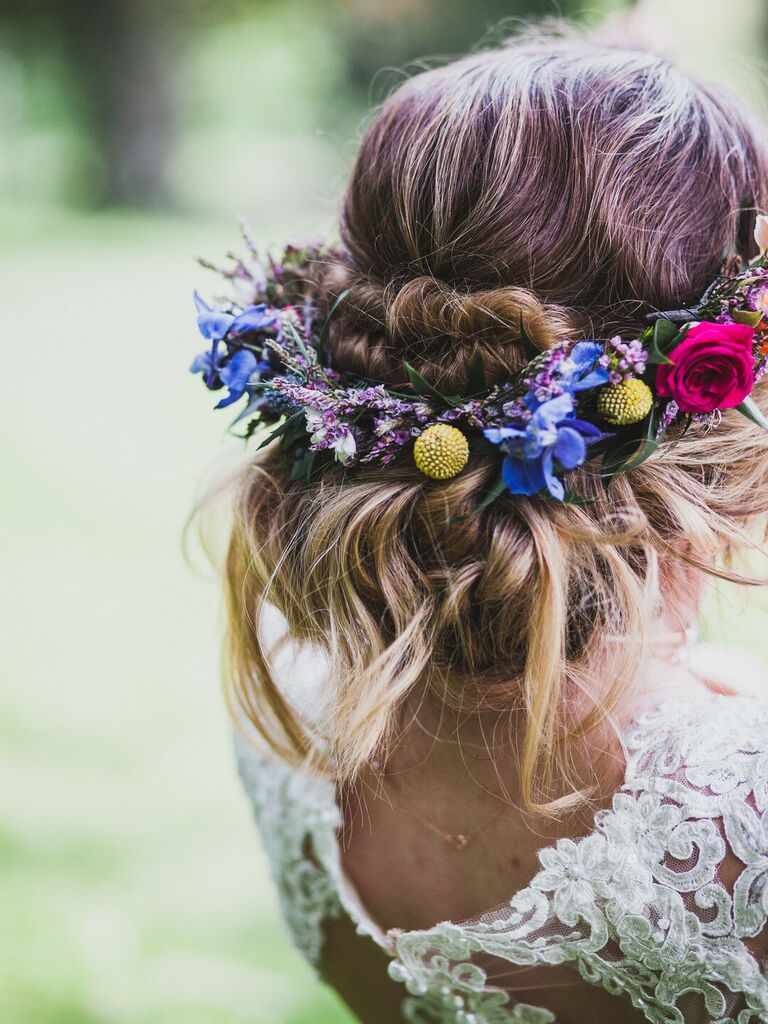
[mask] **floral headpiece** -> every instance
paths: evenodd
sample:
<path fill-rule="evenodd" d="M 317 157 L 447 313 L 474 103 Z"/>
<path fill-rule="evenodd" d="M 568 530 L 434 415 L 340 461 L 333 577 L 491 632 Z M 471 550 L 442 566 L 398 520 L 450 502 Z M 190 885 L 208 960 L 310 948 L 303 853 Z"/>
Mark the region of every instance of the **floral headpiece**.
<path fill-rule="evenodd" d="M 559 501 L 584 501 L 567 491 L 561 476 L 593 457 L 602 456 L 601 474 L 606 481 L 643 463 L 656 449 L 670 427 L 678 421 L 706 428 L 718 425 L 723 409 L 735 408 L 765 430 L 768 423 L 749 394 L 768 366 L 768 218 L 759 216 L 755 234 L 761 253 L 747 268 L 732 258 L 698 303 L 689 308 L 653 315 L 639 338 L 565 341 L 543 352 L 532 343 L 521 321 L 520 332 L 530 362 L 508 382 L 487 388 L 479 351 L 475 354 L 462 395 L 445 395 L 404 362 L 402 384 L 397 387 L 333 369 L 326 348 L 327 325 L 345 294 L 340 296 L 323 323 L 317 318 L 308 281 L 309 267 L 324 255 L 321 246 L 288 247 L 279 260 L 260 258 L 247 227 L 242 228 L 249 255 L 220 272 L 228 283 L 229 297 L 211 306 L 195 293 L 199 331 L 211 345 L 190 366 L 210 390 L 228 389 L 216 409 L 246 400 L 234 423 L 244 423 L 246 439 L 262 431 L 260 447 L 278 439 L 295 478 L 309 478 L 321 452 L 347 467 L 370 463 L 387 464 L 406 454 L 426 476 L 440 481 L 459 475 L 475 452 L 498 452 L 500 467 L 499 483 L 482 499 L 485 505 L 506 490 L 514 494 L 548 496 Z"/>

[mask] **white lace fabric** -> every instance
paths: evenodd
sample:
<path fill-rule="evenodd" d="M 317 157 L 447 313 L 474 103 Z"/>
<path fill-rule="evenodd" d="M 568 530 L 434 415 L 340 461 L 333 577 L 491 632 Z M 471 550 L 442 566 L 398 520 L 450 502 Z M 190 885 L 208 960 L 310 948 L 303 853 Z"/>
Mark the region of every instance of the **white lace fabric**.
<path fill-rule="evenodd" d="M 340 818 L 332 782 L 310 777 L 264 756 L 244 740 L 237 743 L 241 775 L 254 805 L 289 929 L 299 950 L 316 965 L 322 949 L 324 919 L 344 913 L 390 953 L 389 975 L 404 984 L 403 1019 L 420 1024 L 547 1024 L 556 1020 L 551 1012 L 517 1001 L 511 992 L 491 983 L 502 972 L 487 965 L 573 965 L 585 980 L 631 1002 L 653 1024 L 767 1024 L 768 1013 L 768 699 L 710 696 L 689 703 L 668 702 L 640 717 L 625 736 L 628 760 L 624 781 L 609 809 L 597 814 L 593 832 L 581 840 L 562 839 L 538 853 L 541 869 L 527 886 L 502 905 L 465 923 L 444 922 L 426 930 L 382 933 L 367 914 L 342 874 L 337 836 Z"/>

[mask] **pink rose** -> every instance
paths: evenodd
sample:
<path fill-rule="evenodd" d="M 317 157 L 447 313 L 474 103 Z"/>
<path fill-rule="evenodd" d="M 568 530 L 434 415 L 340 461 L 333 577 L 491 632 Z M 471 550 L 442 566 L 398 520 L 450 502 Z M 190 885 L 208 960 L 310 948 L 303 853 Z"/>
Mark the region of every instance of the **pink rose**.
<path fill-rule="evenodd" d="M 675 399 L 682 411 L 692 413 L 704 413 L 737 406 L 748 397 L 754 385 L 753 327 L 737 323 L 725 324 L 702 322 L 689 328 L 683 340 L 668 356 L 672 363 L 659 365 L 656 378 L 656 391 L 661 396 Z"/>

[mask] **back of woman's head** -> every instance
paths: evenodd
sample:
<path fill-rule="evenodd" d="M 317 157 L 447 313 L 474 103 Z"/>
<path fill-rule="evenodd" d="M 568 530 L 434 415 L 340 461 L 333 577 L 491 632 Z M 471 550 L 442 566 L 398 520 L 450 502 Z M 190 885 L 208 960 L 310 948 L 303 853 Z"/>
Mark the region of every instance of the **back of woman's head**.
<path fill-rule="evenodd" d="M 599 466 L 589 462 L 572 476 L 591 504 L 559 505 L 534 497 L 506 495 L 479 511 L 498 464 L 481 456 L 452 481 L 427 481 L 406 458 L 381 468 L 324 466 L 309 482 L 290 480 L 276 451 L 254 458 L 244 473 L 228 564 L 232 665 L 239 701 L 282 755 L 305 757 L 322 741 L 340 778 L 349 778 L 395 738 L 410 697 L 514 713 L 522 724 L 521 773 L 523 796 L 531 806 L 563 792 L 564 738 L 605 714 L 620 687 L 629 684 L 648 628 L 665 613 L 673 615 L 696 574 L 723 573 L 722 560 L 745 543 L 745 527 L 768 511 L 766 441 L 745 419 L 728 412 L 718 430 L 672 435 L 645 464 L 602 487 Z M 592 43 L 582 36 L 528 34 L 495 51 L 478 54 L 407 80 L 380 108 L 363 140 L 343 204 L 340 245 L 315 274 L 315 302 L 328 311 L 340 295 L 329 336 L 332 366 L 391 383 L 402 381 L 404 360 L 445 392 L 461 391 L 479 349 L 489 383 L 502 382 L 525 363 L 520 325 L 542 350 L 559 341 L 641 331 L 648 313 L 679 307 L 701 295 L 728 254 L 749 252 L 756 212 L 767 204 L 768 160 L 753 122 L 743 108 L 651 54 Z M 318 644 L 328 653 L 328 709 L 319 724 L 305 724 L 272 679 L 258 623 L 266 601 L 282 610 L 292 636 Z"/>

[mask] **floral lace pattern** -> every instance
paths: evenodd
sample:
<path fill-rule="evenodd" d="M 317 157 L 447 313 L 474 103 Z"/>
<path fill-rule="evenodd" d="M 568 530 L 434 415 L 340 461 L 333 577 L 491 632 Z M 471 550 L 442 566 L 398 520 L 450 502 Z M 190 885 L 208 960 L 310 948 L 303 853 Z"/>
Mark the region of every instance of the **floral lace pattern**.
<path fill-rule="evenodd" d="M 340 915 L 342 907 L 335 879 L 324 866 L 332 854 L 329 841 L 335 846 L 335 834 L 339 821 L 339 814 L 333 796 L 333 789 L 325 779 L 302 775 L 286 765 L 263 755 L 238 734 L 235 743 L 239 772 L 244 786 L 253 804 L 259 829 L 278 892 L 283 917 L 292 940 L 304 957 L 316 966 L 321 954 L 323 938 L 323 921 Z"/>
<path fill-rule="evenodd" d="M 610 808 L 596 815 L 594 832 L 580 840 L 563 839 L 539 852 L 540 872 L 508 902 L 466 923 L 441 923 L 427 930 L 388 933 L 384 941 L 392 958 L 388 973 L 406 987 L 403 1017 L 414 1024 L 548 1024 L 556 1019 L 549 1011 L 517 1002 L 510 992 L 489 983 L 489 974 L 476 961 L 525 965 L 570 963 L 585 980 L 631 1002 L 653 1024 L 760 1024 L 768 1021 L 768 965 L 749 949 L 749 939 L 768 949 L 768 701 L 752 698 L 709 696 L 686 704 L 670 702 L 641 717 L 625 737 L 627 764 L 625 779 Z M 318 915 L 355 911 L 344 898 L 335 837 L 338 814 L 329 782 L 312 791 L 313 781 L 272 763 L 259 783 L 246 779 L 275 869 L 287 918 L 299 946 L 313 960 L 319 955 L 322 938 Z M 310 835 L 320 866 L 299 867 L 306 836 Z"/>

